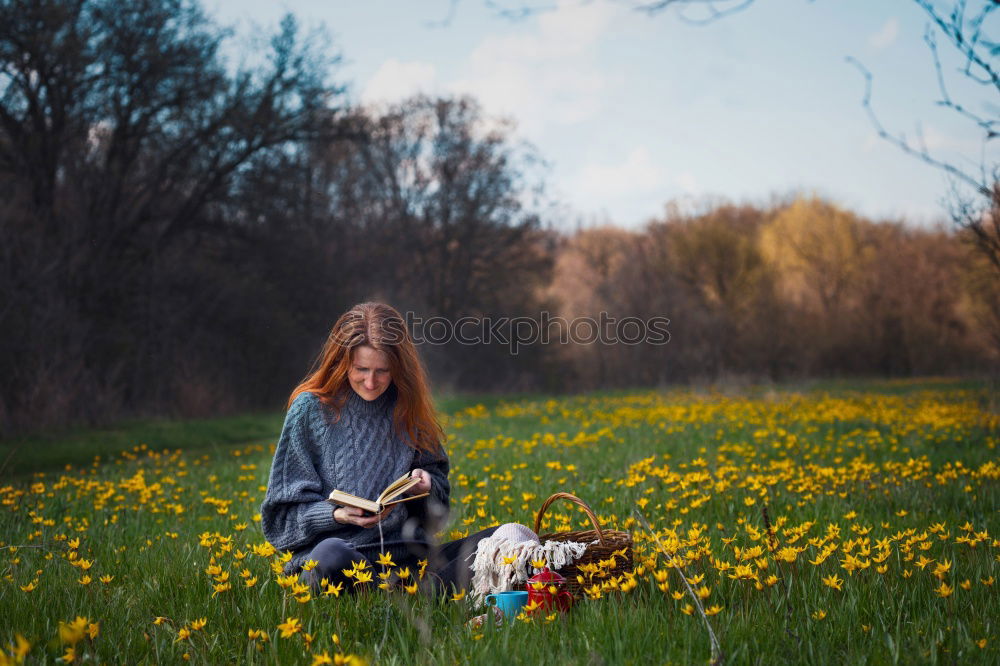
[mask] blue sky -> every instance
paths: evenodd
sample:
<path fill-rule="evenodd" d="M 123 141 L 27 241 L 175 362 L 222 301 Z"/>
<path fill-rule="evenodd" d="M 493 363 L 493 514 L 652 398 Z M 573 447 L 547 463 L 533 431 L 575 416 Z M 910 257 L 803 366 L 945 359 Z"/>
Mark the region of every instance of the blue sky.
<path fill-rule="evenodd" d="M 943 199 L 950 189 L 946 176 L 878 139 L 862 107 L 863 78 L 844 58 L 858 58 L 874 74 L 873 105 L 888 130 L 914 137 L 919 130 L 933 153 L 975 169 L 982 154 L 981 136 L 969 123 L 933 105 L 939 94 L 930 52 L 923 41 L 926 18 L 911 0 L 759 0 L 746 10 L 702 27 L 685 23 L 669 10 L 652 18 L 605 0 L 556 0 L 557 8 L 517 22 L 500 18 L 481 0 L 460 0 L 448 25 L 433 25 L 449 15 L 450 0 L 206 0 L 207 9 L 220 21 L 246 33 L 253 25 L 274 26 L 286 10 L 307 26 L 324 25 L 344 60 L 334 79 L 348 83 L 352 101 L 369 104 L 390 103 L 416 92 L 477 96 L 489 115 L 513 118 L 519 136 L 533 143 L 550 165 L 546 177 L 550 193 L 565 205 L 571 220 L 589 224 L 606 221 L 632 227 L 662 213 L 666 201 L 692 202 L 712 196 L 759 202 L 794 191 L 815 192 L 846 207 L 876 218 L 904 218 L 918 225 L 944 218 Z M 987 98 L 955 76 L 952 94 L 982 112 Z M 948 59 L 945 71 L 953 71 L 958 62 Z M 988 161 L 999 160 L 995 148 Z"/>

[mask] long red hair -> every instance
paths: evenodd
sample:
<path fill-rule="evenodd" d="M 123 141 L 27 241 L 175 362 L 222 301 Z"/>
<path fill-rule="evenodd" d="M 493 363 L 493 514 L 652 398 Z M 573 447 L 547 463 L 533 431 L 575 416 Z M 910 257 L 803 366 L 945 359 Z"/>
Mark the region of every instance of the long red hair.
<path fill-rule="evenodd" d="M 335 409 L 338 418 L 351 392 L 348 375 L 351 368 L 353 350 L 366 344 L 388 355 L 391 376 L 397 390 L 397 400 L 394 409 L 394 430 L 413 448 L 426 451 L 437 451 L 444 441 L 444 433 L 437 419 L 431 399 L 426 374 L 411 337 L 399 312 L 389 305 L 369 302 L 356 305 L 339 317 L 332 329 L 308 376 L 293 391 L 288 402 L 288 407 L 302 392 L 310 392 Z"/>

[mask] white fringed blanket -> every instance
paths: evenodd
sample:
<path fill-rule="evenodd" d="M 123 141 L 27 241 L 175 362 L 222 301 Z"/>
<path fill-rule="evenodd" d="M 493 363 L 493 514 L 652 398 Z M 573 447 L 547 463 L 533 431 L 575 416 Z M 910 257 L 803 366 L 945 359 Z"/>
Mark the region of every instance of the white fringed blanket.
<path fill-rule="evenodd" d="M 584 554 L 590 544 L 584 543 L 549 541 L 542 544 L 530 529 L 519 526 L 530 535 L 512 534 L 506 530 L 501 534 L 499 529 L 494 535 L 479 542 L 472 567 L 471 597 L 476 605 L 481 604 L 488 594 L 510 590 L 518 583 L 526 582 L 533 573 L 529 569 L 531 561 L 544 560 L 551 570 L 556 570 L 574 562 Z M 505 559 L 515 558 L 510 564 L 505 563 Z"/>

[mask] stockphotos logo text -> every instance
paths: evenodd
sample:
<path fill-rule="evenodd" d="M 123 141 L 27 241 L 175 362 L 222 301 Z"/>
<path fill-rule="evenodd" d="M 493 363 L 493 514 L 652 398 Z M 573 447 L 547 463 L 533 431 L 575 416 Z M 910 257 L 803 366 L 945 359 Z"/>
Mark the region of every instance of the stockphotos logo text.
<path fill-rule="evenodd" d="M 451 319 L 443 317 L 422 318 L 411 312 L 405 313 L 406 324 L 415 344 L 443 345 L 453 343 L 467 345 L 502 344 L 507 346 L 511 354 L 516 355 L 523 346 L 553 343 L 587 345 L 593 344 L 614 345 L 667 344 L 671 338 L 668 329 L 670 320 L 665 317 L 652 317 L 644 320 L 638 317 L 614 317 L 603 311 L 596 317 L 585 316 L 568 319 L 542 311 L 537 319 L 530 317 L 478 317 L 468 316 Z"/>

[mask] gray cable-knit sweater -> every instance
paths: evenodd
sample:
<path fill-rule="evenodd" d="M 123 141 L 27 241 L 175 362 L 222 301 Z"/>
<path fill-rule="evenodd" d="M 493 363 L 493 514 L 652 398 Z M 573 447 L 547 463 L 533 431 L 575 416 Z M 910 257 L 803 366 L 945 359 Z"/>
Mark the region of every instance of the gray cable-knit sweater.
<path fill-rule="evenodd" d="M 446 508 L 449 500 L 448 459 L 443 449 L 436 454 L 429 454 L 410 447 L 394 432 L 392 416 L 397 394 L 393 383 L 378 399 L 368 402 L 351 389 L 339 420 L 334 421 L 335 411 L 310 392 L 300 394 L 289 407 L 275 452 L 266 495 L 261 507 L 261 523 L 265 538 L 276 548 L 294 552 L 285 572 L 297 571 L 315 545 L 325 538 L 336 536 L 354 544 L 362 552 L 379 549 L 379 529 L 337 523 L 333 517 L 334 505 L 326 501 L 330 492 L 336 489 L 371 499 L 376 498 L 387 485 L 412 469 L 423 468 L 432 476 L 431 496 L 397 505 L 382 523 L 383 546 L 388 552 L 403 544 L 403 526 L 412 515 L 418 522 L 427 515 L 430 501 Z M 427 540 L 421 525 L 413 533 L 407 531 L 407 542 Z"/>

